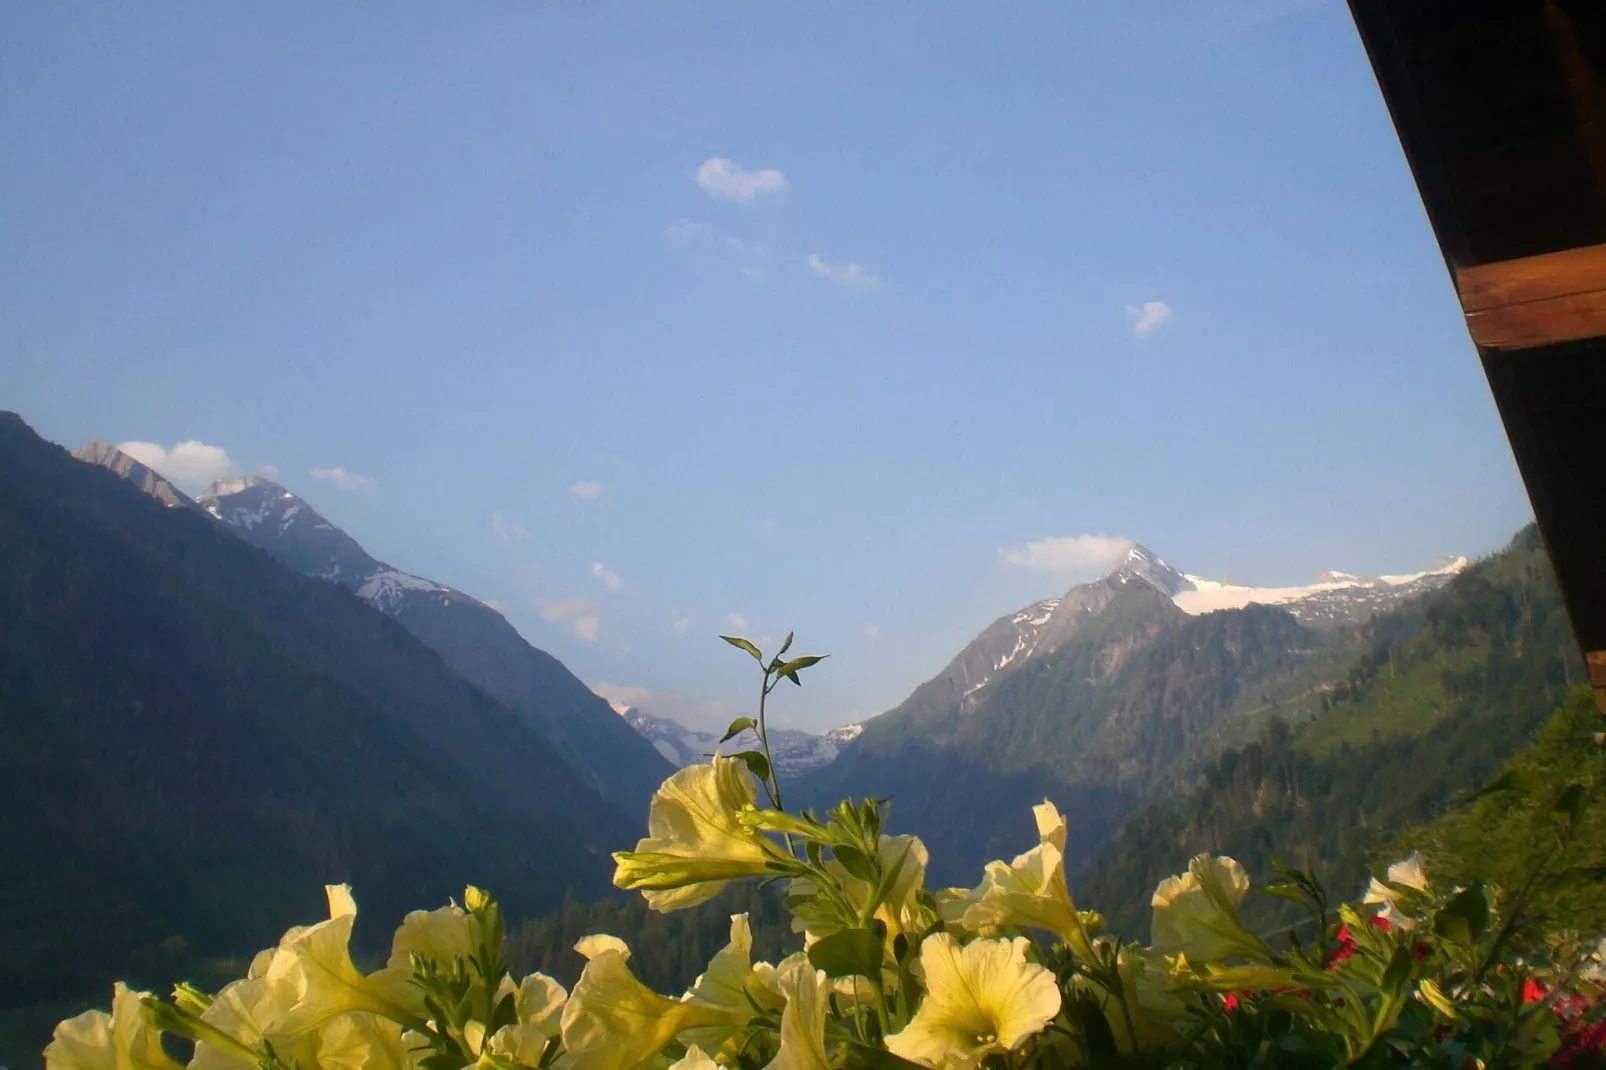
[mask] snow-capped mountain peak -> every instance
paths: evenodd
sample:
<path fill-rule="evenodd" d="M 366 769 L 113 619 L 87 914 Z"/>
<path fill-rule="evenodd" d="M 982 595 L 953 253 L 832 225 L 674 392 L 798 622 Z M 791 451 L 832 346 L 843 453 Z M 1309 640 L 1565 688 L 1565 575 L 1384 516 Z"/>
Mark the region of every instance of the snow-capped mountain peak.
<path fill-rule="evenodd" d="M 633 728 L 651 743 L 664 758 L 679 767 L 703 762 L 715 751 L 731 754 L 760 747 L 756 735 L 750 728 L 722 744 L 717 734 L 691 729 L 668 717 L 654 715 L 621 702 L 610 702 L 611 707 Z M 794 775 L 827 764 L 835 759 L 841 748 L 856 738 L 863 729 L 861 724 L 849 724 L 818 735 L 800 730 L 771 727 L 768 731 L 771 752 L 777 771 L 784 775 Z"/>

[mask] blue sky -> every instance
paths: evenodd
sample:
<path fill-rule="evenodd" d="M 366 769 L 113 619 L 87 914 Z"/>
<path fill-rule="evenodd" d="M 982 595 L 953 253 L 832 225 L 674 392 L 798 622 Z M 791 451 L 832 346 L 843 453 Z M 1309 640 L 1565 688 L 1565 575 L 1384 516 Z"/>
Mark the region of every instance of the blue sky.
<path fill-rule="evenodd" d="M 1097 572 L 1096 554 L 1064 556 L 1056 572 L 1010 565 L 1008 552 L 1048 537 L 1095 534 L 1136 539 L 1187 571 L 1266 584 L 1306 581 L 1317 571 L 1411 572 L 1439 554 L 1490 552 L 1531 515 L 1449 283 L 1357 36 L 1341 1 L 601 5 L 489 2 L 466 4 L 29 4 L 11 11 L 0 36 L 0 399 L 55 441 L 203 442 L 167 460 L 188 475 L 267 467 L 386 561 L 497 602 L 524 634 L 591 682 L 682 696 L 660 707 L 706 721 L 746 711 L 749 665 L 713 637 L 731 629 L 834 655 L 777 714 L 816 729 L 889 708 L 996 616 Z"/>

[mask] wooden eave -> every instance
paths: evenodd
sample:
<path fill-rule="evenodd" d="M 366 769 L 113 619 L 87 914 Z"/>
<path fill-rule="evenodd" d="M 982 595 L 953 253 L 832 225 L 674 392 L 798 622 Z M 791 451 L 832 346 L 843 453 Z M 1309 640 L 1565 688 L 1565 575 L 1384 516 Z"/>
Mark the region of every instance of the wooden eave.
<path fill-rule="evenodd" d="M 1606 0 L 1349 0 L 1352 12 L 1445 258 L 1553 564 L 1602 710 L 1606 710 L 1606 400 Z"/>

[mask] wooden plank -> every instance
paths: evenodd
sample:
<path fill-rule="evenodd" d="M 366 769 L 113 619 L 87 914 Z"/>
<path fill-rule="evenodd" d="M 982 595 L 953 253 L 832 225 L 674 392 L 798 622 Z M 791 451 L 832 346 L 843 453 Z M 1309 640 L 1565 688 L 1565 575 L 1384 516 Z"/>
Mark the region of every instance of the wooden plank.
<path fill-rule="evenodd" d="M 1606 650 L 1586 652 L 1585 656 L 1589 679 L 1598 705 L 1604 714 L 1606 711 Z"/>
<path fill-rule="evenodd" d="M 1521 303 L 1542 301 L 1606 290 L 1606 243 L 1459 269 L 1456 273 L 1456 282 L 1463 307 L 1467 314 Z"/>
<path fill-rule="evenodd" d="M 1606 288 L 1593 291 L 1499 306 L 1467 312 L 1466 321 L 1473 340 L 1481 346 L 1508 351 L 1606 336 Z"/>

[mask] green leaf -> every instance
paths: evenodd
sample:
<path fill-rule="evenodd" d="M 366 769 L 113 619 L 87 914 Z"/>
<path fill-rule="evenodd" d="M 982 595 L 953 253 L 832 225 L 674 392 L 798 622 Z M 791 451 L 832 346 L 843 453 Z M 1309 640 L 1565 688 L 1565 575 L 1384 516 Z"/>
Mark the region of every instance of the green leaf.
<path fill-rule="evenodd" d="M 1487 930 L 1490 918 L 1488 897 L 1482 882 L 1476 882 L 1470 887 L 1465 889 L 1450 900 L 1435 916 L 1434 927 L 1438 935 L 1457 943 L 1470 946 Z"/>
<path fill-rule="evenodd" d="M 839 844 L 832 847 L 835 858 L 849 874 L 863 881 L 873 883 L 876 877 L 874 863 L 864 852 L 853 846 Z"/>
<path fill-rule="evenodd" d="M 724 743 L 744 731 L 755 727 L 756 723 L 752 718 L 743 716 L 732 721 L 719 742 Z"/>
<path fill-rule="evenodd" d="M 844 1070 L 922 1070 L 922 1064 L 913 1063 L 879 1047 L 872 1047 L 856 1040 L 850 1040 L 843 1048 L 844 1060 L 842 1064 Z"/>
<path fill-rule="evenodd" d="M 762 665 L 763 658 L 759 649 L 751 642 L 744 638 L 723 635 L 719 637 L 731 645 L 747 652 Z"/>
<path fill-rule="evenodd" d="M 770 774 L 770 767 L 768 759 L 762 752 L 754 750 L 738 752 L 734 757 L 745 762 L 750 772 L 761 781 L 768 781 Z"/>
<path fill-rule="evenodd" d="M 832 978 L 860 975 L 869 978 L 877 978 L 883 962 L 883 941 L 873 930 L 866 928 L 848 928 L 822 938 L 810 947 L 807 954 L 809 962 Z"/>
<path fill-rule="evenodd" d="M 1414 958 L 1410 950 L 1403 946 L 1396 949 L 1382 978 L 1380 987 L 1386 994 L 1395 995 L 1403 992 L 1410 979 L 1414 962 Z"/>
<path fill-rule="evenodd" d="M 493 1020 L 487 1030 L 487 1034 L 493 1033 L 504 1026 L 516 1024 L 518 1020 L 515 992 L 508 992 L 498 1003 L 493 1014 Z"/>
<path fill-rule="evenodd" d="M 822 656 L 804 656 L 792 659 L 779 665 L 776 670 L 777 675 L 785 676 L 797 683 L 796 675 L 799 671 L 813 666 L 824 660 L 828 655 Z"/>
<path fill-rule="evenodd" d="M 785 654 L 792 644 L 796 633 L 789 631 L 786 637 L 776 655 L 779 658 Z"/>

